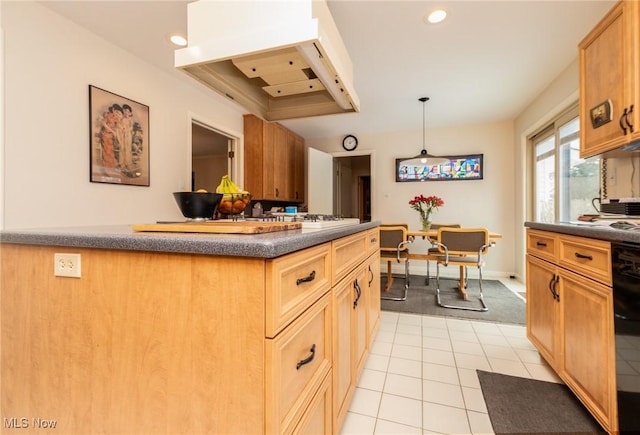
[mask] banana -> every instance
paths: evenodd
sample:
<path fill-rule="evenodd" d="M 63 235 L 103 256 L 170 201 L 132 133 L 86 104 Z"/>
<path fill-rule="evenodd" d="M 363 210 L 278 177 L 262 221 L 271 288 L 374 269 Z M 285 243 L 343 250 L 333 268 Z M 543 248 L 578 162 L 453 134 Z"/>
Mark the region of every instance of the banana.
<path fill-rule="evenodd" d="M 230 179 L 228 175 L 224 175 L 221 180 L 220 184 L 216 188 L 216 193 L 224 194 L 218 206 L 218 211 L 223 214 L 237 214 L 243 212 L 246 207 L 251 201 L 251 196 L 249 192 L 242 189 Z"/>
<path fill-rule="evenodd" d="M 221 180 L 220 184 L 216 187 L 216 193 L 221 193 L 225 194 L 232 193 L 239 193 L 243 192 L 229 177 L 228 175 L 224 175 Z"/>

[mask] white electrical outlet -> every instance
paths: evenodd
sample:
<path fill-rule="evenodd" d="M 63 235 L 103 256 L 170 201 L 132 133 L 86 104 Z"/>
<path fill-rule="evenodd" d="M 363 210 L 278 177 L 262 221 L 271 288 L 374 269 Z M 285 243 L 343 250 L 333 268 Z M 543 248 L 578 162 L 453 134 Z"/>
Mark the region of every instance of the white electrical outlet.
<path fill-rule="evenodd" d="M 54 276 L 81 278 L 81 254 L 58 253 L 54 253 Z"/>

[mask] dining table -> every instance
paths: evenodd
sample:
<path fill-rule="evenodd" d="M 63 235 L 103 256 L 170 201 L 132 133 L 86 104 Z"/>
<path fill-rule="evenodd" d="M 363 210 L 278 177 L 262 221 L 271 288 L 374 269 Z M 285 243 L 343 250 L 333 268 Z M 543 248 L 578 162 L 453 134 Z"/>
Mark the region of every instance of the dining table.
<path fill-rule="evenodd" d="M 407 233 L 408 237 L 413 238 L 419 237 L 433 241 L 437 241 L 438 233 L 438 229 L 431 229 L 427 230 L 409 230 Z M 459 290 L 464 301 L 468 299 L 465 282 L 466 280 L 466 270 L 465 266 L 459 266 Z M 409 256 L 410 259 L 424 259 L 428 261 L 427 256 L 429 255 L 427 251 L 426 253 L 422 254 L 410 253 Z M 500 233 L 489 231 L 489 240 L 495 243 L 495 239 L 499 239 L 503 237 Z"/>

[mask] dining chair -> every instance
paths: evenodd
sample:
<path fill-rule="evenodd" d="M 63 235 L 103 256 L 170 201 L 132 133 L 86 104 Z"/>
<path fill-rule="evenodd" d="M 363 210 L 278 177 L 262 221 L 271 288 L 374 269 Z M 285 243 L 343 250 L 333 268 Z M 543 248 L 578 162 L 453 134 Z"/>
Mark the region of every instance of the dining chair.
<path fill-rule="evenodd" d="M 427 272 L 425 281 L 427 286 L 430 284 L 430 262 L 437 260 L 439 252 L 437 245 L 433 245 L 428 248 L 426 254 L 419 254 L 415 258 L 418 258 L 422 260 L 426 260 L 427 264 Z M 443 228 L 461 228 L 461 224 L 455 223 L 432 223 L 431 229 L 436 230 Z"/>
<path fill-rule="evenodd" d="M 489 239 L 489 231 L 485 228 L 451 228 L 443 227 L 438 230 L 437 239 L 434 243 L 438 250 L 436 256 L 436 297 L 438 305 L 444 308 L 448 308 L 475 311 L 489 311 L 483 299 L 482 282 L 482 270 L 485 264 L 484 257 L 495 243 Z M 456 305 L 447 305 L 442 303 L 440 297 L 440 266 L 460 266 L 459 290 L 466 301 L 467 297 L 466 291 L 468 284 L 467 266 L 474 266 L 478 268 L 479 275 L 478 282 L 479 298 L 482 308 Z"/>
<path fill-rule="evenodd" d="M 380 253 L 381 261 L 387 261 L 387 281 L 384 290 L 385 294 L 389 292 L 393 280 L 392 273 L 392 262 L 404 263 L 404 291 L 403 296 L 397 297 L 386 296 L 382 295 L 381 299 L 385 300 L 402 301 L 406 300 L 410 283 L 409 264 L 409 252 L 408 245 L 414 241 L 408 235 L 408 224 L 383 224 L 379 226 L 380 234 Z"/>

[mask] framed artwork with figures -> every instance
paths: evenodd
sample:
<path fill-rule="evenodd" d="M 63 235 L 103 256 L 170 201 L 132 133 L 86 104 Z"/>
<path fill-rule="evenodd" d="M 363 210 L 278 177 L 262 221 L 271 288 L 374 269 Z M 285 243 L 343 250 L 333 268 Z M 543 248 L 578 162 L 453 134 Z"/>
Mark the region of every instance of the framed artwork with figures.
<path fill-rule="evenodd" d="M 448 159 L 445 163 L 437 164 L 430 164 L 427 162 L 423 164 L 407 164 L 403 158 L 396 159 L 395 168 L 396 182 L 413 182 L 436 181 L 471 180 L 482 180 L 484 177 L 484 158 L 483 154 L 472 154 L 468 155 L 444 156 Z"/>
<path fill-rule="evenodd" d="M 130 185 L 145 186 L 150 186 L 149 161 L 149 107 L 138 102 L 91 85 L 89 85 L 90 149 L 90 182 Z"/>

